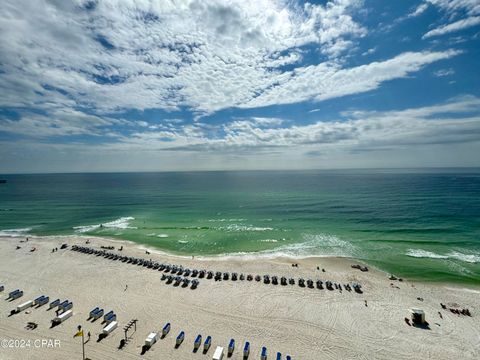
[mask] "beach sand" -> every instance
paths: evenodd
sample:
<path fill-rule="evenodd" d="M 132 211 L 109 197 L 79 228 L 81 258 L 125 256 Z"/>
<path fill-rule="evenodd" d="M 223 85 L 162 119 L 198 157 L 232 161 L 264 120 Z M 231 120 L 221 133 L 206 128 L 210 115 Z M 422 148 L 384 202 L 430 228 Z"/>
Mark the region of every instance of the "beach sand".
<path fill-rule="evenodd" d="M 330 359 L 480 359 L 480 288 L 466 288 L 457 285 L 391 281 L 385 273 L 374 269 L 364 273 L 350 267 L 356 260 L 334 258 L 278 259 L 193 259 L 170 256 L 154 251 L 149 255 L 137 244 L 89 237 L 91 247 L 123 245 L 122 255 L 136 256 L 198 269 L 284 276 L 328 280 L 344 283 L 359 282 L 365 293 L 320 290 L 243 281 L 218 281 L 202 279 L 196 290 L 168 285 L 159 279 L 163 272 L 68 250 L 51 253 L 51 249 L 63 243 L 85 245 L 86 237 L 66 237 L 30 237 L 28 243 L 19 243 L 24 238 L 0 238 L 0 284 L 6 286 L 0 301 L 0 339 L 25 340 L 26 348 L 0 348 L 0 359 L 81 359 L 81 338 L 73 338 L 79 324 L 93 336 L 85 346 L 86 357 L 92 359 L 211 359 L 216 346 L 227 347 L 230 338 L 236 339 L 236 349 L 231 359 L 242 359 L 243 344 L 247 339 L 251 344 L 251 359 L 259 359 L 262 345 L 268 347 L 269 359 L 275 359 L 277 350 L 296 359 L 309 360 Z M 21 303 L 42 295 L 73 301 L 74 316 L 55 328 L 49 328 L 55 311 L 47 311 L 48 305 L 9 316 L 11 310 Z M 120 327 L 100 342 L 96 341 L 103 327 L 100 321 L 92 323 L 87 321 L 90 310 L 97 306 L 116 312 Z M 409 326 L 403 321 L 411 307 L 423 309 L 430 326 L 429 330 Z M 169 335 L 155 344 L 144 355 L 140 355 L 145 339 L 150 332 L 160 330 L 167 321 L 172 327 Z M 212 346 L 207 355 L 192 352 L 196 334 L 212 335 Z M 137 330 L 122 351 L 117 348 L 124 334 L 122 329 L 130 319 L 138 319 Z M 473 317 L 456 315 L 441 308 L 440 302 L 450 307 L 469 308 Z M 54 348 L 38 348 L 34 340 L 58 339 L 61 346 Z M 6 301 L 9 292 L 17 288 L 24 290 L 24 296 L 12 302 Z M 181 329 L 186 333 L 185 341 L 178 349 L 174 349 L 175 339 Z M 37 322 L 36 330 L 25 330 L 26 322 Z M 315 270 L 317 266 L 326 269 L 325 273 Z M 298 262 L 298 268 L 290 265 Z"/>

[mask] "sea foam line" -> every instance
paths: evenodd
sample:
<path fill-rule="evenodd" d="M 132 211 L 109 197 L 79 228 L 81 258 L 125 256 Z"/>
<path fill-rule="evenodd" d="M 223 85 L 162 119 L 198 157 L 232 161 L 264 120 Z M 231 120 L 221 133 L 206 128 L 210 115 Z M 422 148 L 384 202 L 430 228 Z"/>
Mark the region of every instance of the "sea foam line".
<path fill-rule="evenodd" d="M 15 229 L 8 229 L 0 230 L 0 236 L 7 237 L 21 237 L 25 236 L 28 232 L 32 230 L 31 228 L 19 228 Z"/>
<path fill-rule="evenodd" d="M 249 225 L 243 225 L 233 224 L 223 227 L 219 227 L 216 229 L 221 230 L 230 231 L 234 232 L 239 231 L 268 231 L 275 230 L 271 227 L 260 227 Z"/>
<path fill-rule="evenodd" d="M 421 249 L 409 249 L 406 253 L 407 256 L 418 258 L 442 259 L 453 259 L 469 263 L 480 263 L 480 255 L 476 254 L 465 254 L 458 251 L 452 251 L 447 254 L 439 254 Z"/>
<path fill-rule="evenodd" d="M 79 233 L 83 233 L 90 232 L 96 230 L 100 228 L 117 229 L 137 229 L 137 227 L 133 227 L 129 225 L 130 221 L 134 220 L 134 217 L 122 217 L 115 220 L 108 222 L 99 224 L 80 226 L 73 227 L 74 230 Z"/>
<path fill-rule="evenodd" d="M 356 257 L 357 250 L 353 244 L 334 235 L 321 234 L 313 235 L 304 235 L 304 241 L 302 242 L 287 244 L 271 249 L 254 252 L 242 252 L 228 253 L 206 256 L 201 256 L 202 259 L 209 260 L 221 260 L 238 259 L 251 260 L 261 258 L 265 259 L 288 258 L 301 259 L 315 257 Z"/>

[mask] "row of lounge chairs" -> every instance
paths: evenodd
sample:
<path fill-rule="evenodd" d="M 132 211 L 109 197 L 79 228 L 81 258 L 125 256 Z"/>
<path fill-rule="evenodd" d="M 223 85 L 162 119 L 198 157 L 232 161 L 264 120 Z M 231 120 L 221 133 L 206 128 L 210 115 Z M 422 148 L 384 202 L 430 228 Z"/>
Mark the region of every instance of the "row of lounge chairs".
<path fill-rule="evenodd" d="M 115 260 L 164 272 L 162 276 L 162 280 L 167 280 L 167 283 L 172 283 L 177 286 L 188 287 L 189 283 L 187 277 L 203 279 L 212 279 L 216 281 L 251 281 L 262 282 L 262 276 L 232 272 L 233 273 L 199 269 L 201 270 L 186 268 L 180 265 L 165 264 L 150 260 L 140 258 L 124 256 L 102 250 L 98 250 L 88 247 L 74 245 L 71 250 L 92 255 L 102 256 L 108 259 Z M 340 291 L 344 289 L 349 292 L 353 290 L 358 293 L 363 293 L 360 285 L 356 283 L 343 285 L 329 281 L 316 280 L 299 278 L 297 283 L 301 287 L 324 289 L 323 284 L 329 290 L 336 289 Z M 280 285 L 284 286 L 289 285 L 295 285 L 296 281 L 292 278 L 263 275 L 263 283 L 266 284 Z M 197 280 L 195 287 L 199 284 Z M 192 287 L 194 283 L 192 280 Z"/>
<path fill-rule="evenodd" d="M 12 300 L 12 301 L 19 298 L 23 296 L 23 291 L 19 289 L 17 289 L 9 293 L 7 300 Z"/>
<path fill-rule="evenodd" d="M 197 288 L 199 284 L 199 282 L 196 278 L 192 280 L 185 277 L 162 274 L 161 279 L 161 280 L 166 282 L 166 284 L 173 284 L 173 286 L 177 287 L 181 285 L 181 287 L 185 288 L 189 286 L 193 290 Z"/>
<path fill-rule="evenodd" d="M 198 352 L 202 346 L 202 340 L 203 342 L 203 355 L 207 354 L 212 344 L 212 336 L 207 336 L 204 341 L 202 335 L 198 334 L 195 338 L 193 344 L 193 352 Z M 155 332 L 151 332 L 147 337 L 141 352 L 143 353 L 150 348 L 157 342 L 159 333 Z M 180 347 L 184 341 L 186 334 L 182 329 L 178 334 L 175 340 L 175 348 Z M 235 350 L 235 341 L 232 337 L 229 342 L 227 349 L 227 356 L 231 357 Z M 224 351 L 223 347 L 218 346 L 214 352 L 213 359 L 222 359 L 224 355 Z M 243 347 L 243 359 L 248 359 L 250 352 L 250 342 L 246 341 Z M 168 321 L 164 326 L 161 333 L 161 339 L 164 339 L 169 333 L 171 329 L 171 325 Z M 266 360 L 267 358 L 267 348 L 262 346 L 261 353 L 261 359 Z M 282 354 L 278 351 L 275 359 L 282 360 Z M 292 359 L 290 355 L 287 355 L 285 359 L 290 360 Z"/>
<path fill-rule="evenodd" d="M 18 305 L 15 310 L 12 310 L 10 315 L 14 315 L 34 306 L 37 308 L 41 307 L 49 303 L 47 311 L 55 308 L 56 317 L 52 320 L 52 327 L 62 323 L 73 315 L 73 302 L 67 300 L 61 301 L 60 299 L 56 299 L 50 302 L 50 296 L 42 295 L 32 300 L 30 300 Z M 116 320 L 116 314 L 112 311 L 111 311 L 104 315 L 104 310 L 97 307 L 90 312 L 89 320 L 91 319 L 95 320 L 103 316 L 103 324 L 107 324 L 102 331 L 102 337 L 106 337 L 110 333 L 115 330 L 118 324 Z M 9 293 L 8 299 L 14 300 L 19 298 L 24 295 L 22 290 L 17 289 Z M 34 323 L 30 323 L 26 328 L 31 330 L 36 328 L 38 325 Z"/>

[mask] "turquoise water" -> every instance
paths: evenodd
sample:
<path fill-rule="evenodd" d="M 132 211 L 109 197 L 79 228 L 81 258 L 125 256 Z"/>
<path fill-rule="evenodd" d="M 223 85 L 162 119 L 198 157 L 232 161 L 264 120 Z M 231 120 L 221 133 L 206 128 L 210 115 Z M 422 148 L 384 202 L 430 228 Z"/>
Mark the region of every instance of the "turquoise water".
<path fill-rule="evenodd" d="M 324 256 L 331 255 L 357 258 L 404 277 L 426 280 L 480 283 L 480 173 L 477 169 L 461 171 L 448 169 L 427 172 L 411 171 L 317 171 L 291 172 L 228 172 L 10 175 L 0 176 L 8 181 L 0 186 L 0 235 L 9 236 L 73 234 L 105 236 L 131 240 L 177 254 L 255 256 Z"/>

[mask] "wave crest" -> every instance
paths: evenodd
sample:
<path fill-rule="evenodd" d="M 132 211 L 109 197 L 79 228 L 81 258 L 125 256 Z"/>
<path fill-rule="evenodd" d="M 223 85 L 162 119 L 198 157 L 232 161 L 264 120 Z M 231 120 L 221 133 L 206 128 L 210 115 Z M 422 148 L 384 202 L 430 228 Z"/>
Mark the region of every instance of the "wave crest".
<path fill-rule="evenodd" d="M 31 228 L 19 228 L 15 229 L 8 229 L 0 230 L 0 236 L 5 237 L 21 237 L 25 236 L 28 232 L 32 230 Z"/>
<path fill-rule="evenodd" d="M 249 225 L 232 224 L 224 227 L 218 227 L 218 230 L 223 230 L 231 232 L 253 231 L 268 231 L 275 230 L 271 227 L 260 227 Z"/>
<path fill-rule="evenodd" d="M 442 259 L 453 259 L 458 260 L 463 262 L 474 263 L 480 263 L 480 254 L 465 254 L 458 251 L 453 251 L 447 254 L 439 254 L 421 249 L 409 249 L 406 253 L 407 256 L 418 258 Z"/>
<path fill-rule="evenodd" d="M 101 228 L 114 229 L 137 229 L 137 227 L 133 227 L 129 225 L 130 221 L 135 219 L 132 217 L 122 217 L 115 220 L 108 222 L 99 224 L 80 226 L 73 227 L 74 230 L 79 233 L 85 233 L 94 231 Z"/>
<path fill-rule="evenodd" d="M 273 249 L 265 250 L 254 252 L 244 252 L 228 253 L 205 257 L 203 259 L 251 259 L 262 258 L 271 259 L 285 257 L 292 258 L 327 257 L 355 257 L 358 252 L 357 248 L 349 242 L 333 235 L 323 234 L 313 235 L 309 234 L 303 236 L 304 240 L 303 242 L 288 244 L 277 247 Z"/>

